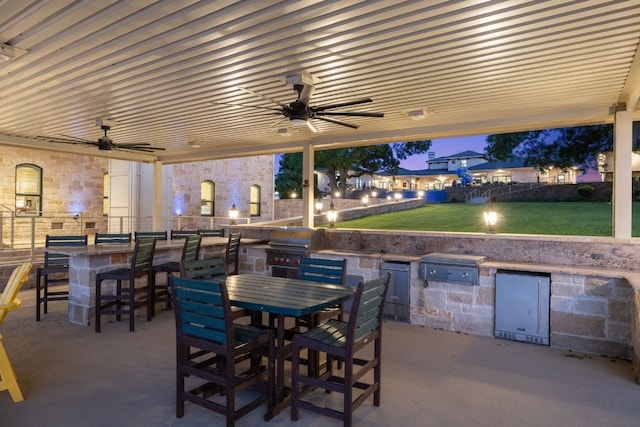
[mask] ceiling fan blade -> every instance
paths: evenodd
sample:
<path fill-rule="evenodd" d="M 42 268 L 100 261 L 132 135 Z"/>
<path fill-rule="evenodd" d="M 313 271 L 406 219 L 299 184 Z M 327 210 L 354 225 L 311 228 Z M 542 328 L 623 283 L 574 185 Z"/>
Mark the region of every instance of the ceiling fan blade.
<path fill-rule="evenodd" d="M 75 137 L 63 134 L 61 135 L 65 137 L 66 138 L 68 138 L 72 140 L 76 140 L 89 143 L 94 143 L 94 141 L 82 138 Z"/>
<path fill-rule="evenodd" d="M 75 145 L 92 145 L 97 146 L 97 143 L 92 141 L 70 138 L 71 139 L 55 137 L 41 136 L 36 136 L 36 138 L 47 142 L 59 143 L 63 143 Z"/>
<path fill-rule="evenodd" d="M 338 108 L 355 105 L 366 103 L 373 102 L 371 98 L 367 97 L 358 100 L 350 101 L 339 103 L 311 107 L 311 110 L 315 112 Z"/>
<path fill-rule="evenodd" d="M 307 119 L 306 124 L 310 131 L 317 133 L 318 131 L 316 127 L 312 124 L 310 120 L 308 120 Z"/>
<path fill-rule="evenodd" d="M 300 92 L 299 93 L 298 101 L 303 104 L 307 106 L 308 106 L 311 98 L 316 88 L 312 85 L 307 84 L 302 87 Z"/>
<path fill-rule="evenodd" d="M 273 111 L 282 112 L 282 110 L 274 107 L 268 107 L 249 105 L 244 104 L 224 103 L 220 102 L 210 101 L 212 104 L 217 105 L 221 105 L 238 107 L 253 108 L 269 110 Z"/>
<path fill-rule="evenodd" d="M 269 125 L 269 127 L 274 127 L 286 121 L 287 123 L 289 120 L 289 118 L 287 117 L 282 117 L 282 118 Z"/>
<path fill-rule="evenodd" d="M 316 117 L 321 115 L 324 116 L 330 115 L 335 116 L 344 116 L 365 117 L 376 117 L 380 118 L 384 117 L 384 113 L 372 112 L 337 112 L 323 111 L 319 111 L 315 113 Z"/>
<path fill-rule="evenodd" d="M 286 104 L 280 102 L 271 98 L 265 96 L 251 90 L 240 87 L 237 88 L 241 90 L 271 102 L 276 104 L 284 108 L 290 107 Z"/>
<path fill-rule="evenodd" d="M 161 150 L 163 151 L 167 149 L 160 147 L 151 147 L 149 143 L 126 143 L 124 144 L 114 144 L 115 149 L 116 148 L 126 149 L 139 150 L 143 150 L 147 151 L 152 150 Z"/>
<path fill-rule="evenodd" d="M 348 127 L 355 129 L 359 129 L 359 125 L 349 123 L 331 118 L 316 115 L 314 118 L 317 119 Z"/>

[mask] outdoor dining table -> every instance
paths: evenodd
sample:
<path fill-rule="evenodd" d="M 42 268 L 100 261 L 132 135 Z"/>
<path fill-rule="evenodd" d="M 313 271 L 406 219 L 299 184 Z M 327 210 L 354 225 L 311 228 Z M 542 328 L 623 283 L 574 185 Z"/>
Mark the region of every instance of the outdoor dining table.
<path fill-rule="evenodd" d="M 276 331 L 276 395 L 275 404 L 269 408 L 264 418 L 267 422 L 290 404 L 290 399 L 286 392 L 284 366 L 285 360 L 289 355 L 289 347 L 285 343 L 285 317 L 303 317 L 341 303 L 353 297 L 355 288 L 282 277 L 265 276 L 253 274 L 241 274 L 226 277 L 226 283 L 229 299 L 232 305 L 277 316 Z"/>

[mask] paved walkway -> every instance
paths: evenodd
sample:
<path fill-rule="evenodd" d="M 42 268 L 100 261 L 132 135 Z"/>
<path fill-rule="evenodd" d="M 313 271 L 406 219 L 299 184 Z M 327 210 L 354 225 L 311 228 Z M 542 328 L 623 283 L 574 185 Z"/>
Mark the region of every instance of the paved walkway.
<path fill-rule="evenodd" d="M 626 361 L 583 355 L 536 345 L 429 329 L 389 321 L 384 327 L 382 407 L 374 408 L 370 400 L 356 411 L 354 425 L 365 427 L 388 426 L 409 427 L 416 426 L 600 426 L 640 426 L 640 386 L 635 384 L 631 364 Z M 101 334 L 94 334 L 93 328 L 74 325 L 66 321 L 66 303 L 53 303 L 49 314 L 39 323 L 35 322 L 34 289 L 22 291 L 23 307 L 7 315 L 1 331 L 26 401 L 13 404 L 7 391 L 0 392 L 0 427 L 76 426 L 81 427 L 202 426 L 223 425 L 220 416 L 187 403 L 185 417 L 177 420 L 174 409 L 175 361 L 173 311 L 162 311 L 149 324 L 144 317 L 137 318 L 136 333 L 128 333 L 127 322 L 105 324 Z M 239 427 L 269 426 L 328 427 L 342 425 L 337 421 L 302 411 L 300 422 L 291 422 L 287 410 L 268 423 L 262 422 L 262 411 L 255 411 L 235 424 Z M 320 398 L 330 398 L 320 392 Z"/>

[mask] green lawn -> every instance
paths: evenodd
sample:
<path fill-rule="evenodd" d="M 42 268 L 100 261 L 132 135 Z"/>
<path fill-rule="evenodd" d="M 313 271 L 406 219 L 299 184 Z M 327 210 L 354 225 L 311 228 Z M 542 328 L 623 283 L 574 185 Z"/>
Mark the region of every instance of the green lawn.
<path fill-rule="evenodd" d="M 612 207 L 610 203 L 600 202 L 514 202 L 492 204 L 499 216 L 496 232 L 501 233 L 563 235 L 612 236 Z M 483 214 L 486 204 L 443 203 L 445 204 L 431 204 L 417 209 L 370 216 L 348 221 L 338 221 L 336 227 L 370 229 L 471 232 L 485 232 Z M 640 236 L 640 203 L 633 203 L 633 236 Z"/>

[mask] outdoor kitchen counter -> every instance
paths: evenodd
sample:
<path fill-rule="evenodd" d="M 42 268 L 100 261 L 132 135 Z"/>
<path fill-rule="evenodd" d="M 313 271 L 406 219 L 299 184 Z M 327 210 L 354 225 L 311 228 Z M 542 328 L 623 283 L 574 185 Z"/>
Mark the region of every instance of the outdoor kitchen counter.
<path fill-rule="evenodd" d="M 89 323 L 94 311 L 95 280 L 98 273 L 108 270 L 129 265 L 135 244 L 133 242 L 129 244 L 115 244 L 61 247 L 55 247 L 55 252 L 70 255 L 69 270 L 69 321 L 86 327 Z M 177 240 L 157 241 L 154 256 L 154 264 L 159 264 L 170 261 L 179 261 L 184 244 L 184 239 L 175 239 Z M 204 237 L 201 243 L 201 257 L 210 257 L 222 254 L 229 238 L 223 237 Z M 245 247 L 262 241 L 257 239 L 243 239 L 240 247 Z"/>
<path fill-rule="evenodd" d="M 625 279 L 636 293 L 640 292 L 640 271 L 635 271 L 620 269 L 605 269 L 601 268 L 566 265 L 547 264 L 488 260 L 479 265 L 483 268 L 489 268 L 505 270 L 523 271 L 576 275 L 582 275 L 596 277 L 601 277 Z"/>

